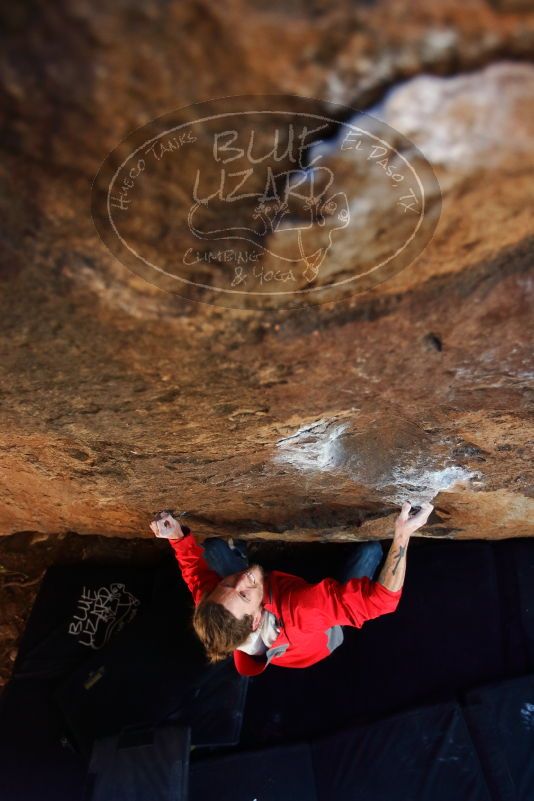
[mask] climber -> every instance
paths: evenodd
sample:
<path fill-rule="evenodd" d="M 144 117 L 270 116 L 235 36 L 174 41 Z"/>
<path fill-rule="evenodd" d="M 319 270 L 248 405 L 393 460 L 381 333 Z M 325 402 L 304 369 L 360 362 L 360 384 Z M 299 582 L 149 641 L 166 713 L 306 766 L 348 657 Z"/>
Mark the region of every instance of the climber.
<path fill-rule="evenodd" d="M 249 566 L 243 545 L 216 538 L 206 539 L 202 545 L 198 544 L 187 526 L 183 526 L 168 512 L 160 512 L 149 525 L 154 534 L 169 540 L 195 604 L 193 624 L 211 662 L 218 662 L 232 654 L 237 671 L 243 675 L 258 675 L 271 663 L 283 667 L 304 668 L 325 658 L 343 642 L 342 626 L 361 627 L 365 621 L 396 610 L 400 599 L 405 575 L 407 549 L 411 535 L 427 522 L 433 506 L 426 501 L 415 514 L 410 514 L 411 504 L 405 501 L 395 522 L 393 542 L 377 579 L 373 580 L 382 559 L 382 548 L 379 542 L 358 543 L 351 558 L 338 579 L 328 578 L 313 585 L 296 576 L 276 571 L 265 572 L 258 564 Z"/>

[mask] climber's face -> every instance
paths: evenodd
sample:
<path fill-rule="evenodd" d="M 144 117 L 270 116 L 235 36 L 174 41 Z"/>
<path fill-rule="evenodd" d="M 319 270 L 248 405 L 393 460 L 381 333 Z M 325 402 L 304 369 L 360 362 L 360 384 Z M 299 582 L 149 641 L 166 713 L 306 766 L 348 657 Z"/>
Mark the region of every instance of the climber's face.
<path fill-rule="evenodd" d="M 253 629 L 257 628 L 261 620 L 263 606 L 264 584 L 264 576 L 263 569 L 258 565 L 253 565 L 240 572 L 233 574 L 222 579 L 209 596 L 209 600 L 222 605 L 236 618 L 241 619 L 246 615 L 251 615 L 253 619 Z"/>

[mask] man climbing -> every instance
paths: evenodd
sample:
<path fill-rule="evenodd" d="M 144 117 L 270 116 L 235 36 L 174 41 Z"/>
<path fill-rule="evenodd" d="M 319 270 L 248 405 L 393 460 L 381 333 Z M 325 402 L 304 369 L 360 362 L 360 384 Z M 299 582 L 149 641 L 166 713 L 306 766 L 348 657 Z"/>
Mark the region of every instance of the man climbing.
<path fill-rule="evenodd" d="M 339 579 L 327 578 L 313 585 L 296 576 L 276 571 L 265 572 L 258 564 L 249 566 L 244 550 L 218 538 L 208 539 L 200 546 L 188 529 L 167 512 L 160 512 L 150 525 L 154 533 L 169 540 L 195 604 L 193 625 L 212 663 L 233 655 L 236 668 L 241 675 L 258 675 L 271 663 L 283 667 L 304 668 L 325 658 L 343 642 L 342 626 L 361 627 L 365 621 L 396 610 L 401 596 L 406 567 L 406 553 L 411 535 L 426 523 L 434 506 L 425 502 L 416 514 L 410 515 L 411 503 L 405 502 L 396 521 L 392 545 L 377 579 L 373 580 L 382 559 L 382 548 L 378 542 L 359 543 Z"/>

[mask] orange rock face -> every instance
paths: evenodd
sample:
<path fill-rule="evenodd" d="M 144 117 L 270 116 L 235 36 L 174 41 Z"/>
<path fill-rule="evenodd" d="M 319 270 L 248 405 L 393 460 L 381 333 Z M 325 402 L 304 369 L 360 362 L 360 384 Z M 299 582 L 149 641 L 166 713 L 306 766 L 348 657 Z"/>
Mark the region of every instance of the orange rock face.
<path fill-rule="evenodd" d="M 463 538 L 532 536 L 532 420 L 528 394 L 532 384 L 532 207 L 534 66 L 527 60 L 534 36 L 533 14 L 501 4 L 449 2 L 428 3 L 384 2 L 363 7 L 286 4 L 203 3 L 123 5 L 68 3 L 61 14 L 48 6 L 31 15 L 23 9 L 5 11 L 9 39 L 0 70 L 4 113 L 0 179 L 2 304 L 0 474 L 0 532 L 90 533 L 126 537 L 147 533 L 148 517 L 161 507 L 187 511 L 190 526 L 201 535 L 338 540 L 389 536 L 401 500 L 432 500 L 436 510 L 422 534 Z M 328 101 L 367 110 L 417 146 L 439 181 L 441 212 L 431 239 L 414 261 L 379 284 L 352 295 L 292 309 L 218 305 L 200 291 L 193 300 L 154 285 L 113 257 L 98 235 L 90 215 L 91 182 L 108 153 L 135 128 L 173 109 L 213 98 L 247 93 L 297 94 L 315 98 L 317 111 Z M 360 192 L 367 175 L 352 158 L 329 154 L 347 196 L 359 198 L 358 211 L 325 261 L 317 285 L 348 275 L 362 254 L 354 243 L 363 242 L 367 253 L 379 253 L 398 234 L 383 191 Z M 132 234 L 170 248 L 168 202 L 183 199 L 178 178 L 166 199 L 147 197 L 144 220 Z M 275 254 L 288 247 L 276 232 L 271 240 Z M 217 266 L 205 265 L 204 282 L 214 283 Z M 231 209 L 234 222 L 244 219 L 244 204 Z M 319 248 L 322 235 L 317 224 L 310 236 Z"/>

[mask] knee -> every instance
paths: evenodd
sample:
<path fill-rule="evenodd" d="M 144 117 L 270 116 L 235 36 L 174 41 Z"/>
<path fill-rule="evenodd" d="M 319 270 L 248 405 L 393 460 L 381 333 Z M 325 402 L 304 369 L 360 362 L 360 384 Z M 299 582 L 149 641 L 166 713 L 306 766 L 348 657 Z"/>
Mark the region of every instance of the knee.
<path fill-rule="evenodd" d="M 206 553 L 214 554 L 227 552 L 229 549 L 227 542 L 221 538 L 217 537 L 212 537 L 204 540 L 202 544 Z"/>
<path fill-rule="evenodd" d="M 363 548 L 365 552 L 369 557 L 373 557 L 377 559 L 381 558 L 383 554 L 383 549 L 381 543 L 377 541 L 371 541 L 363 544 Z"/>

